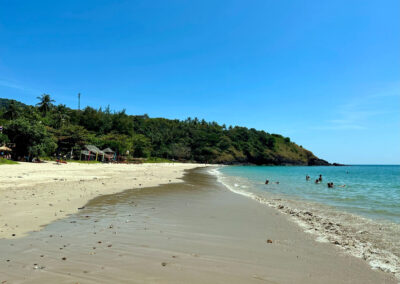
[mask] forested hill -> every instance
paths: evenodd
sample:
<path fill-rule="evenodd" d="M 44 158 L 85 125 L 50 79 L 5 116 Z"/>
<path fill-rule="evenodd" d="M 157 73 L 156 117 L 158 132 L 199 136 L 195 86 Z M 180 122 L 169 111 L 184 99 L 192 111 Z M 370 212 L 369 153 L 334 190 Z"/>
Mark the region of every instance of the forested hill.
<path fill-rule="evenodd" d="M 78 154 L 84 144 L 93 144 L 102 149 L 109 147 L 124 155 L 129 151 L 129 157 L 157 157 L 185 161 L 232 164 L 243 163 L 277 165 L 328 165 L 329 163 L 316 157 L 313 153 L 292 142 L 287 137 L 238 126 L 232 127 L 202 120 L 189 118 L 183 121 L 160 118 L 150 118 L 146 115 L 140 116 L 127 114 L 123 111 L 113 112 L 109 108 L 99 109 L 88 107 L 80 111 L 68 108 L 64 105 L 55 105 L 50 96 L 45 94 L 38 98 L 37 106 L 31 106 L 5 99 L 0 99 L 0 124 L 5 128 L 0 137 L 0 144 L 7 143 L 16 143 L 15 156 L 50 156 L 57 152 L 63 154 L 72 152 Z"/>

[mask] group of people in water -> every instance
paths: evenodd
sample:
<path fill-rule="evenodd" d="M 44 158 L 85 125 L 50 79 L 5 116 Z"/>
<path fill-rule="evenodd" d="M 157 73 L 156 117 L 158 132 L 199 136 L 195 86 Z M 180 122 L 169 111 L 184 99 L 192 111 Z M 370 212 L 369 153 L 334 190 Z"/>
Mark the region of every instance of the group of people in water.
<path fill-rule="evenodd" d="M 321 174 L 318 176 L 320 177 L 315 180 L 315 184 L 317 184 L 322 183 L 323 179 L 322 180 L 322 176 Z M 332 188 L 334 187 L 334 183 L 332 182 L 328 182 L 327 184 L 328 188 Z M 309 181 L 310 180 L 310 176 L 308 175 L 306 175 L 306 181 Z M 266 186 L 267 185 L 271 182 L 267 179 L 265 182 Z M 344 187 L 347 185 L 339 185 L 339 187 Z M 277 181 L 273 183 L 278 184 L 279 184 L 279 181 Z"/>
<path fill-rule="evenodd" d="M 265 182 L 266 185 L 269 184 L 269 180 L 267 179 Z M 273 183 L 278 184 L 279 184 L 279 181 L 277 181 Z"/>
<path fill-rule="evenodd" d="M 315 184 L 323 183 L 322 182 L 322 175 L 320 174 L 318 179 L 315 180 Z M 327 184 L 328 188 L 332 188 L 334 187 L 334 183 L 332 182 L 328 182 Z M 310 180 L 310 176 L 306 175 L 306 180 L 308 181 Z M 339 187 L 344 187 L 347 185 L 339 185 Z"/>

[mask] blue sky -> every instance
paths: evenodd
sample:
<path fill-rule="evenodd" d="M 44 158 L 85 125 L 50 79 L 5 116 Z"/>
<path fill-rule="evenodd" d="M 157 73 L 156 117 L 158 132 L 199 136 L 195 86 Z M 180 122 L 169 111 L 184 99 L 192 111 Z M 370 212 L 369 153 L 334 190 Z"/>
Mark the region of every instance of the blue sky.
<path fill-rule="evenodd" d="M 82 93 L 81 104 L 97 107 L 110 105 L 115 110 L 126 109 L 129 114 L 148 114 L 153 117 L 179 118 L 196 117 L 229 125 L 240 125 L 282 134 L 331 162 L 354 163 L 400 164 L 400 1 L 222 1 L 104 1 L 12 1 L 0 0 L 0 96 L 34 104 L 37 96 L 47 92 L 58 102 L 77 108 L 77 92 Z"/>

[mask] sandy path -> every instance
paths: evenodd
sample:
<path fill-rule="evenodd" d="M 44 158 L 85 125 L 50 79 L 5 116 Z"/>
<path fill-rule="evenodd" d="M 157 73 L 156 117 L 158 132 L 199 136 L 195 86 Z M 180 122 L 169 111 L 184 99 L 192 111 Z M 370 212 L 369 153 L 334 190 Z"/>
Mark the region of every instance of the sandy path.
<path fill-rule="evenodd" d="M 22 163 L 15 165 L 0 165 L 0 238 L 15 238 L 20 237 L 31 231 L 39 230 L 41 226 L 76 212 L 90 200 L 100 195 L 116 193 L 131 188 L 156 186 L 160 184 L 179 182 L 184 170 L 202 166 L 197 164 L 141 164 L 137 165 L 115 164 L 86 164 L 72 163 L 59 165 L 51 162 L 42 164 Z"/>

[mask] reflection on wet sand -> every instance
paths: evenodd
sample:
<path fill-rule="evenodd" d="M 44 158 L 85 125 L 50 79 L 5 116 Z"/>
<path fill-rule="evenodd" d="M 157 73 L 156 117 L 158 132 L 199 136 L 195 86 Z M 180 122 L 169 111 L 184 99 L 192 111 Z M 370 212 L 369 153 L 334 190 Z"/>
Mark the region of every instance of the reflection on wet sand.
<path fill-rule="evenodd" d="M 333 247 L 326 244 L 317 244 L 308 236 L 300 232 L 296 226 L 286 221 L 284 216 L 271 209 L 231 193 L 217 183 L 214 177 L 206 174 L 204 170 L 192 170 L 184 177 L 185 183 L 142 189 L 132 189 L 116 194 L 95 198 L 76 214 L 48 225 L 41 232 L 35 232 L 24 238 L 13 240 L 0 240 L 0 281 L 7 283 L 23 282 L 36 283 L 113 283 L 120 282 L 141 283 L 145 282 L 170 283 L 248 283 L 260 281 L 286 283 L 295 281 L 299 283 L 336 283 L 341 280 L 356 283 L 374 283 L 393 280 L 389 275 L 370 270 L 361 260 L 339 254 Z"/>

